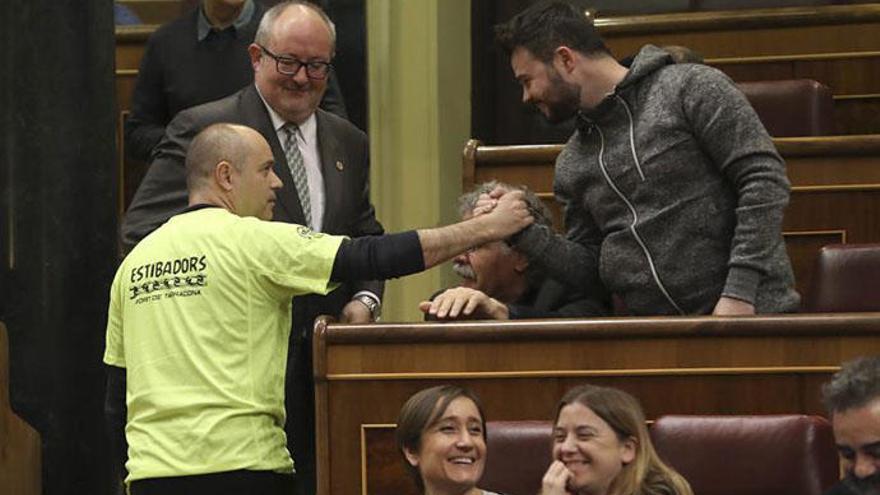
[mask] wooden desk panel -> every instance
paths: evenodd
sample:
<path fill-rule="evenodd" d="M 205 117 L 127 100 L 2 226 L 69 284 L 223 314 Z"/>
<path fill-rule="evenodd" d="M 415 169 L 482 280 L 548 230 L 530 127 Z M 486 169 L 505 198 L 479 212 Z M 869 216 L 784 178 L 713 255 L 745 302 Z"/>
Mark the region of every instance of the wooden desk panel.
<path fill-rule="evenodd" d="M 314 338 L 319 482 L 319 494 L 355 494 L 364 492 L 368 446 L 362 426 L 394 423 L 401 404 L 413 393 L 428 386 L 452 382 L 470 387 L 481 397 L 490 420 L 549 419 L 556 402 L 568 388 L 586 381 L 623 388 L 640 398 L 649 419 L 668 414 L 822 413 L 818 389 L 843 361 L 863 354 L 880 353 L 880 313 L 862 314 L 766 316 L 743 318 L 627 318 L 435 324 L 329 325 L 319 321 Z"/>

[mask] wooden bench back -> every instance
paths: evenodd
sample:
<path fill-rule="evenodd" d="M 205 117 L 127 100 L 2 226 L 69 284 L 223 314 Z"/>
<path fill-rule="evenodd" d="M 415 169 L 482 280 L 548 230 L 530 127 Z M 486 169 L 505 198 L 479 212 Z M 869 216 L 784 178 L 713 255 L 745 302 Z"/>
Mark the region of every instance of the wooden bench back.
<path fill-rule="evenodd" d="M 39 434 L 29 425 L 15 414 L 11 407 L 9 396 L 9 356 L 7 331 L 5 325 L 0 321 L 0 493 L 22 495 L 41 495 L 41 444 Z"/>

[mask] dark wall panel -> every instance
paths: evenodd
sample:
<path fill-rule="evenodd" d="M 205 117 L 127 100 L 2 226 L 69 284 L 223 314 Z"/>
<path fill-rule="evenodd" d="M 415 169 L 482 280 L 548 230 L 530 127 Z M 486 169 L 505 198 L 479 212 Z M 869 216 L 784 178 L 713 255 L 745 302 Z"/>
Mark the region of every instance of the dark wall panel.
<path fill-rule="evenodd" d="M 713 14 L 716 28 L 698 22 L 707 15 L 703 12 L 682 16 L 648 16 L 662 11 L 680 12 L 687 2 L 614 2 L 578 0 L 582 5 L 598 7 L 598 18 L 606 20 L 619 16 L 614 23 L 605 22 L 600 29 L 614 56 L 622 59 L 634 54 L 644 43 L 682 45 L 690 47 L 705 55 L 707 62 L 726 72 L 736 81 L 796 78 L 812 78 L 828 85 L 845 108 L 838 111 L 837 132 L 843 134 L 876 133 L 876 120 L 868 117 L 877 93 L 873 68 L 877 66 L 871 54 L 877 51 L 873 30 L 877 15 L 868 7 L 857 7 L 863 0 L 690 0 L 687 10 L 698 11 L 741 8 L 779 8 L 797 5 L 800 9 L 783 9 L 771 16 L 752 13 L 748 24 L 718 23 L 736 18 L 735 12 Z M 472 135 L 488 144 L 562 143 L 572 132 L 572 122 L 557 126 L 549 125 L 536 111 L 521 103 L 521 90 L 514 80 L 507 55 L 495 48 L 492 31 L 494 25 L 507 20 L 537 0 L 482 0 L 472 2 Z M 767 56 L 766 60 L 737 60 L 744 58 Z M 845 4 L 854 6 L 846 8 L 834 7 Z"/>
<path fill-rule="evenodd" d="M 481 0 L 472 2 L 472 136 L 488 144 L 512 144 L 563 143 L 570 136 L 574 126 L 571 121 L 556 125 L 549 124 L 534 107 L 522 103 L 521 88 L 514 78 L 507 55 L 494 44 L 493 26 L 509 19 L 535 1 L 533 0 Z"/>
<path fill-rule="evenodd" d="M 328 13 L 335 22 L 337 30 L 337 52 L 334 64 L 345 102 L 350 121 L 362 130 L 367 131 L 368 125 L 367 103 L 366 32 L 366 9 L 365 0 L 326 0 L 324 6 Z"/>
<path fill-rule="evenodd" d="M 102 415 L 104 376 L 101 361 L 109 284 L 116 264 L 113 65 L 113 8 L 111 0 L 12 0 L 5 5 L 2 20 L 2 68 L 3 160 L 0 174 L 3 214 L 0 224 L 3 263 L 0 302 L 0 318 L 7 323 L 10 336 L 12 406 L 41 433 L 43 445 L 44 494 L 105 494 L 111 491 Z"/>

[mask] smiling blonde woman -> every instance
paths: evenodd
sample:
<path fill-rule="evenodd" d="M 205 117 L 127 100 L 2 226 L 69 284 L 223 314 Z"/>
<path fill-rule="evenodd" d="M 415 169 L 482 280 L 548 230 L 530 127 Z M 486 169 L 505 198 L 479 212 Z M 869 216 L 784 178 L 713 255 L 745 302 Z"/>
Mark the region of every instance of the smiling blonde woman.
<path fill-rule="evenodd" d="M 553 429 L 553 461 L 543 478 L 541 495 L 694 495 L 686 480 L 660 460 L 650 440 L 642 410 L 637 400 L 627 393 L 614 388 L 585 385 L 569 390 L 559 403 Z"/>

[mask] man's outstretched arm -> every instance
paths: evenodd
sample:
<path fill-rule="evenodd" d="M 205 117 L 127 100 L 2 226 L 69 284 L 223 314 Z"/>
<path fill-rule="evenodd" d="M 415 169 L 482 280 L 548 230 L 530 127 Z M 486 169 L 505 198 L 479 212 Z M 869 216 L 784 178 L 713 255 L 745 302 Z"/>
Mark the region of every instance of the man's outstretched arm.
<path fill-rule="evenodd" d="M 335 259 L 331 280 L 338 281 L 393 278 L 419 272 L 437 265 L 474 246 L 506 238 L 531 224 L 533 220 L 518 190 L 502 196 L 492 213 L 476 217 L 453 225 L 380 236 L 363 237 L 347 240 L 341 245 Z"/>

